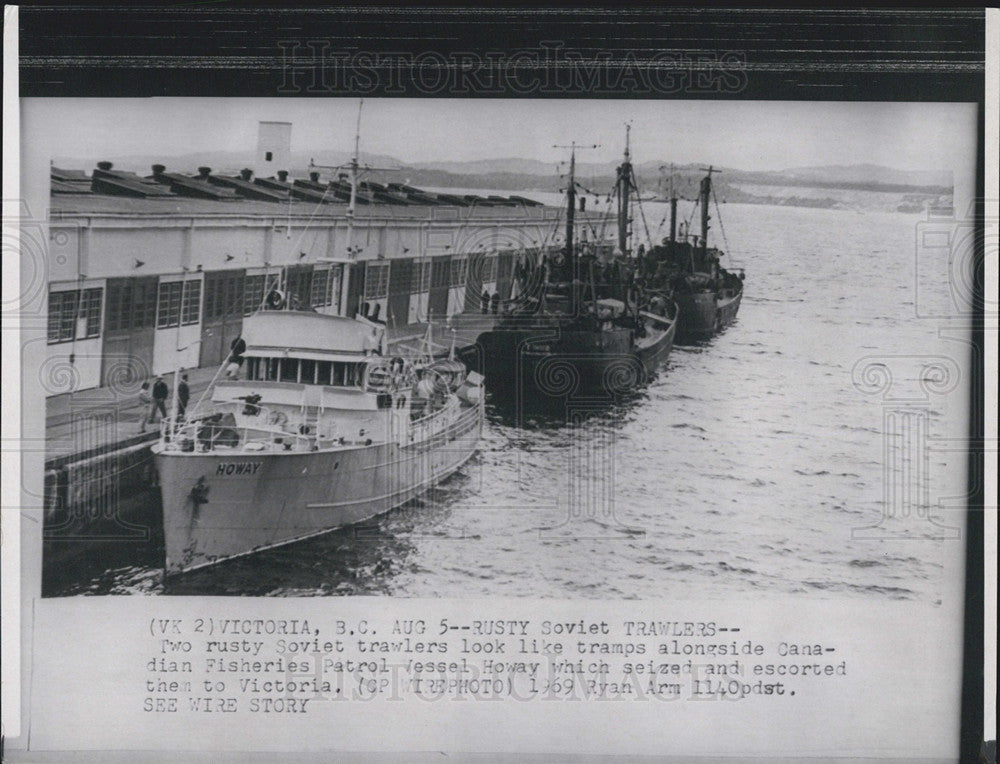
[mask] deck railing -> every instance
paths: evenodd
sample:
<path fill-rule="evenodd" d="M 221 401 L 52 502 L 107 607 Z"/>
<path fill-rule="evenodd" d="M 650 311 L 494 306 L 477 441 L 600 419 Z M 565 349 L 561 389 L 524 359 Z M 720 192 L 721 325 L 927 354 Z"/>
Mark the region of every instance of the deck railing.
<path fill-rule="evenodd" d="M 311 451 L 341 447 L 367 446 L 373 443 L 373 438 L 348 438 L 321 433 L 316 417 L 308 416 L 301 421 L 277 423 L 271 414 L 283 414 L 260 407 L 260 424 L 239 423 L 218 415 L 188 419 L 167 417 L 160 422 L 160 444 L 165 451 L 197 452 L 202 453 L 225 449 L 238 449 L 244 451 Z M 393 426 L 388 429 L 389 439 L 406 445 L 441 436 L 456 428 L 461 429 L 468 420 L 479 416 L 478 407 L 464 407 L 455 396 L 449 396 L 441 406 L 427 401 L 410 400 L 411 406 L 405 410 L 407 424 L 402 431 Z M 419 403 L 424 405 L 419 409 L 423 415 L 416 419 L 408 419 Z M 386 417 L 398 416 L 402 409 L 386 408 Z"/>

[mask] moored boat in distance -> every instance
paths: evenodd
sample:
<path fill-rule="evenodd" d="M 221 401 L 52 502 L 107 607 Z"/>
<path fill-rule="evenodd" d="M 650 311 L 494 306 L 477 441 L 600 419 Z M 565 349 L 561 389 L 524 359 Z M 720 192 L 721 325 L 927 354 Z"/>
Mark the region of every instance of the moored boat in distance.
<path fill-rule="evenodd" d="M 461 356 L 470 366 L 483 370 L 491 388 L 501 394 L 518 393 L 555 398 L 577 395 L 613 397 L 631 392 L 646 383 L 672 348 L 679 314 L 668 287 L 648 291 L 635 281 L 637 259 L 630 256 L 628 245 L 629 194 L 636 189 L 627 140 L 624 162 L 618 169 L 616 192 L 618 199 L 619 252 L 614 256 L 599 250 L 596 242 L 578 247 L 574 241 L 575 182 L 575 143 L 571 148 L 566 211 L 566 243 L 561 255 L 538 262 L 523 281 L 519 302 L 488 331 L 479 335 L 476 344 L 462 349 Z"/>
<path fill-rule="evenodd" d="M 307 538 L 377 516 L 411 500 L 458 470 L 476 451 L 483 423 L 482 378 L 453 363 L 378 354 L 377 329 L 370 322 L 304 311 L 264 309 L 245 320 L 243 330 L 245 371 L 239 379 L 216 382 L 207 413 L 165 418 L 153 452 L 162 490 L 166 574 L 176 574 Z"/>
<path fill-rule="evenodd" d="M 650 275 L 650 283 L 655 287 L 670 288 L 679 308 L 679 316 L 676 339 L 680 343 L 696 342 L 709 339 L 735 320 L 740 306 L 743 292 L 744 272 L 730 272 L 720 266 L 721 250 L 707 245 L 709 226 L 709 202 L 713 197 L 711 176 L 716 170 L 710 166 L 700 185 L 698 203 L 701 215 L 701 235 L 689 240 L 687 233 L 679 239 L 677 233 L 677 197 L 671 182 L 670 207 L 670 236 L 659 245 L 652 247 L 646 259 L 645 268 Z"/>

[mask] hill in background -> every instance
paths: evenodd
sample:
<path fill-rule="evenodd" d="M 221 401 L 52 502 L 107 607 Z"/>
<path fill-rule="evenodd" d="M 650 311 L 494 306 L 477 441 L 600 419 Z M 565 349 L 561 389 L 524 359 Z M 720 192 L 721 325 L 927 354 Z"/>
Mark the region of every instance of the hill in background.
<path fill-rule="evenodd" d="M 746 203 L 781 204 L 816 207 L 874 207 L 915 213 L 927 208 L 950 206 L 954 182 L 950 172 L 928 170 L 910 171 L 868 164 L 799 167 L 773 171 L 748 171 L 735 168 L 718 168 L 721 173 L 713 177 L 717 197 L 721 200 Z M 508 191 L 562 192 L 565 188 L 566 165 L 521 158 L 504 158 L 454 162 L 406 163 L 391 155 L 362 154 L 361 163 L 395 171 L 375 170 L 365 176 L 380 182 L 395 181 L 420 186 Z M 117 168 L 149 175 L 153 163 L 166 164 L 168 171 L 195 173 L 197 167 L 208 166 L 218 174 L 235 174 L 253 164 L 254 154 L 249 151 L 195 152 L 172 157 L 155 155 L 107 156 L 96 158 L 55 157 L 52 163 L 61 168 L 91 170 L 99 160 L 113 161 Z M 643 198 L 663 198 L 669 194 L 670 174 L 668 161 L 654 160 L 634 166 Z M 594 195 L 607 195 L 614 186 L 617 163 L 577 163 L 577 182 Z M 292 152 L 292 176 L 305 177 L 311 161 L 324 166 L 344 166 L 351 158 L 347 151 Z M 698 163 L 673 166 L 673 184 L 681 198 L 694 199 L 705 164 Z"/>

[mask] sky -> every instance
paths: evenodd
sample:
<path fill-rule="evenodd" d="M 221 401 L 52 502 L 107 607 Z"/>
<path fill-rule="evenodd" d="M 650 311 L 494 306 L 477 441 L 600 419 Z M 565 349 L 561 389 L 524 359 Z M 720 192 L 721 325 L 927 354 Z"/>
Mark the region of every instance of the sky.
<path fill-rule="evenodd" d="M 557 162 L 566 156 L 552 144 L 599 144 L 601 148 L 579 153 L 580 162 L 609 162 L 619 160 L 624 142 L 624 124 L 631 122 L 633 161 L 662 160 L 680 163 L 701 162 L 747 170 L 778 170 L 802 166 L 870 163 L 906 170 L 953 170 L 966 166 L 975 148 L 975 106 L 968 104 L 928 103 L 526 99 L 366 99 L 362 110 L 361 153 L 389 155 L 407 163 L 516 157 Z M 22 140 L 44 142 L 51 156 L 89 158 L 157 154 L 167 157 L 198 151 L 255 149 L 258 121 L 292 121 L 292 151 L 352 150 L 359 100 L 352 98 L 270 99 L 154 98 L 150 99 L 22 99 Z"/>

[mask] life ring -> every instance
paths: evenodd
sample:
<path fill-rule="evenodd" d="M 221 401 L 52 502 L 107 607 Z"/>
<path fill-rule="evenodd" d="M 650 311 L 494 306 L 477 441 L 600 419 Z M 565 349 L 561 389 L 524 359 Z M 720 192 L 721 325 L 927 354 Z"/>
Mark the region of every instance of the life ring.
<path fill-rule="evenodd" d="M 266 307 L 272 310 L 279 310 L 283 308 L 285 304 L 285 296 L 280 290 L 272 289 L 268 294 L 265 301 Z"/>
<path fill-rule="evenodd" d="M 283 412 L 279 411 L 272 411 L 268 418 L 268 423 L 272 425 L 282 426 L 287 423 L 288 419 L 287 415 Z"/>

